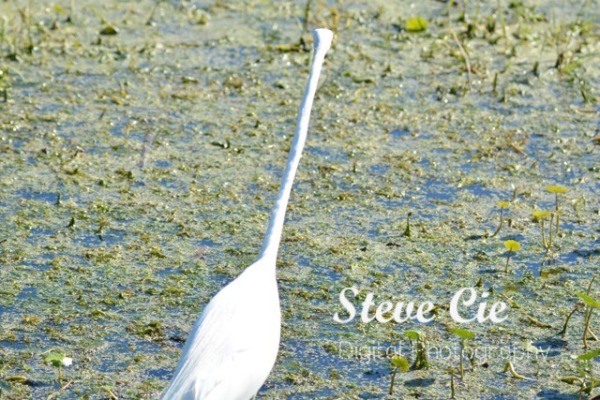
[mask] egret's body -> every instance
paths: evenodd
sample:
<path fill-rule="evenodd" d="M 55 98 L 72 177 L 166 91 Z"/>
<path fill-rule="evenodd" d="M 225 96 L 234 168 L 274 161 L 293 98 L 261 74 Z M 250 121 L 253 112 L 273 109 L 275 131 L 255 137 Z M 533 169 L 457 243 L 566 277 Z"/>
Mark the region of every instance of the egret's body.
<path fill-rule="evenodd" d="M 279 345 L 281 318 L 275 266 L 289 196 L 306 137 L 312 104 L 325 54 L 330 46 L 333 34 L 327 29 L 319 29 L 313 32 L 315 51 L 307 85 L 299 112 L 296 131 L 283 177 L 281 187 L 258 260 L 244 271 L 241 275 L 218 292 L 205 308 L 192 329 L 184 348 L 173 378 L 162 396 L 162 400 L 248 400 L 256 394 L 268 376 L 275 362 Z"/>

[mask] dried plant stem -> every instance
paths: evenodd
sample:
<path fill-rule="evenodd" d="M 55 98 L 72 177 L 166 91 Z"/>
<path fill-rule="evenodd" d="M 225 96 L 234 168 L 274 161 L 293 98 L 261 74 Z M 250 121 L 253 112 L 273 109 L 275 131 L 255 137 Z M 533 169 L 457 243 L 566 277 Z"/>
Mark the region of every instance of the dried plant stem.
<path fill-rule="evenodd" d="M 451 31 L 452 36 L 458 47 L 463 59 L 467 73 L 467 81 L 470 81 L 471 63 L 470 65 L 469 57 L 467 53 L 462 45 L 459 40 L 455 32 Z"/>
<path fill-rule="evenodd" d="M 517 379 L 528 380 L 532 380 L 516 372 L 513 365 L 511 361 L 508 361 L 503 371 L 504 372 L 505 372 L 509 371 L 511 374 L 513 378 Z"/>

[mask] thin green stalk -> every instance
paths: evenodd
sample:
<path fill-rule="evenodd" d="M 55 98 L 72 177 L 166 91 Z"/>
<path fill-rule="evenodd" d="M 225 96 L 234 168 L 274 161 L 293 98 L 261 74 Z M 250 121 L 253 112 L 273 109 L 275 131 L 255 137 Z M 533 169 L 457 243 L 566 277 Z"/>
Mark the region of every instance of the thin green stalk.
<path fill-rule="evenodd" d="M 304 10 L 303 20 L 302 24 L 302 28 L 301 37 L 308 32 L 308 22 L 310 14 L 312 0 L 307 0 Z"/>
<path fill-rule="evenodd" d="M 582 337 L 583 344 L 585 349 L 589 348 L 588 347 L 587 342 L 587 336 L 590 322 L 593 309 L 587 305 L 586 309 L 585 320 L 585 324 Z"/>
<path fill-rule="evenodd" d="M 498 9 L 497 10 L 500 20 L 504 39 L 505 39 L 505 52 L 508 48 L 508 44 L 509 44 L 507 31 L 506 22 L 504 18 L 504 14 L 501 5 L 500 0 L 498 0 L 497 5 Z"/>
<path fill-rule="evenodd" d="M 550 218 L 549 227 L 549 236 L 548 245 L 547 249 L 549 250 L 552 246 L 553 239 L 552 230 L 553 223 L 554 213 L 552 213 Z"/>
<path fill-rule="evenodd" d="M 465 346 L 464 341 L 465 340 L 461 341 L 460 361 L 460 369 L 461 381 L 464 381 L 464 364 L 463 360 L 464 356 L 464 350 Z"/>
<path fill-rule="evenodd" d="M 464 62 L 466 71 L 466 77 L 468 83 L 470 80 L 471 66 L 468 54 L 465 50 L 457 36 L 455 32 L 451 31 L 454 40 L 458 47 Z"/>
<path fill-rule="evenodd" d="M 408 212 L 406 222 L 406 226 L 403 236 L 408 237 L 412 236 L 411 235 L 410 222 L 410 218 L 412 214 L 412 212 Z"/>
<path fill-rule="evenodd" d="M 540 221 L 541 231 L 542 239 L 542 243 L 544 247 L 544 248 L 548 249 L 548 246 L 545 237 L 544 221 L 542 218 Z"/>
<path fill-rule="evenodd" d="M 32 4 L 31 0 L 29 0 L 28 4 L 27 19 L 27 26 L 28 38 L 29 42 L 28 49 L 30 54 L 33 53 L 34 47 L 32 33 L 31 24 L 32 26 L 32 8 L 31 4 Z"/>
<path fill-rule="evenodd" d="M 394 385 L 396 375 L 398 371 L 398 368 L 394 368 L 394 371 L 393 369 L 391 380 L 389 392 L 390 395 L 393 395 Z"/>
<path fill-rule="evenodd" d="M 576 306 L 569 314 L 567 317 L 563 326 L 563 328 L 558 334 L 562 335 L 563 338 L 567 337 L 566 336 L 568 324 L 573 314 L 577 311 L 578 307 Z"/>
<path fill-rule="evenodd" d="M 492 235 L 489 237 L 493 237 L 497 235 L 501 229 L 503 224 L 503 208 L 500 208 L 500 221 L 499 225 Z"/>
<path fill-rule="evenodd" d="M 555 193 L 555 202 L 556 220 L 556 234 L 558 234 L 559 230 L 559 212 L 558 193 Z"/>
<path fill-rule="evenodd" d="M 583 340 L 584 348 L 587 348 L 587 337 L 588 333 L 590 333 L 594 339 L 598 340 L 589 327 L 593 310 L 593 308 L 589 306 L 586 306 L 585 321 L 585 325 L 582 340 Z M 588 286 L 587 291 L 588 296 L 590 294 L 591 288 L 596 277 L 594 276 L 591 280 Z"/>
<path fill-rule="evenodd" d="M 8 21 L 6 17 L 7 16 L 2 16 L 2 18 L 0 18 L 0 47 L 4 45 L 6 34 L 6 26 Z"/>
<path fill-rule="evenodd" d="M 494 75 L 493 83 L 492 94 L 495 98 L 497 95 L 497 91 L 498 77 L 498 73 L 497 71 Z"/>
<path fill-rule="evenodd" d="M 508 253 L 506 265 L 505 269 L 505 273 L 508 273 L 509 269 L 509 263 L 512 252 L 513 251 L 509 251 Z"/>

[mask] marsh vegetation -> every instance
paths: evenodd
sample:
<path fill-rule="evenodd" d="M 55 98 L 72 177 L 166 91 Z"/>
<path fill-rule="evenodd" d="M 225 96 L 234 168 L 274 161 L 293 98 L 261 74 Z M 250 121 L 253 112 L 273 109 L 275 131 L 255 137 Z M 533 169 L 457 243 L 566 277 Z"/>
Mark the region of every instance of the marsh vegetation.
<path fill-rule="evenodd" d="M 278 272 L 283 314 L 282 343 L 275 367 L 259 398 L 386 398 L 391 391 L 399 398 L 564 398 L 598 395 L 598 323 L 600 236 L 600 158 L 599 153 L 600 13 L 597 1 L 398 2 L 378 1 L 103 1 L 7 1 L 0 3 L 0 398 L 122 399 L 156 398 L 172 374 L 191 324 L 209 299 L 256 258 L 279 183 L 310 58 L 310 29 L 327 25 L 335 34 L 306 148 L 295 184 L 279 256 Z M 435 317 L 430 322 L 336 323 L 333 314 L 344 311 L 337 298 L 346 286 L 375 295 L 374 302 L 431 300 Z M 504 302 L 509 316 L 502 322 L 459 324 L 449 316 L 449 298 L 466 286 L 489 294 L 488 303 Z"/>

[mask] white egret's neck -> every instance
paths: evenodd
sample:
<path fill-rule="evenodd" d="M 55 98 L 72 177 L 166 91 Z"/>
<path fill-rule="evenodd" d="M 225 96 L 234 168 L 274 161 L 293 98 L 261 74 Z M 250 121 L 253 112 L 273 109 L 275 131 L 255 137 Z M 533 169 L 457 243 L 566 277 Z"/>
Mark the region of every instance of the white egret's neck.
<path fill-rule="evenodd" d="M 332 31 L 325 29 L 318 29 L 313 32 L 314 44 L 314 55 L 303 99 L 299 111 L 296 129 L 276 202 L 272 214 L 260 254 L 258 259 L 268 259 L 274 267 L 276 259 L 283 228 L 286 210 L 292 187 L 303 149 L 307 134 L 313 101 L 317 88 L 319 78 L 325 55 L 330 47 L 333 36 Z"/>

